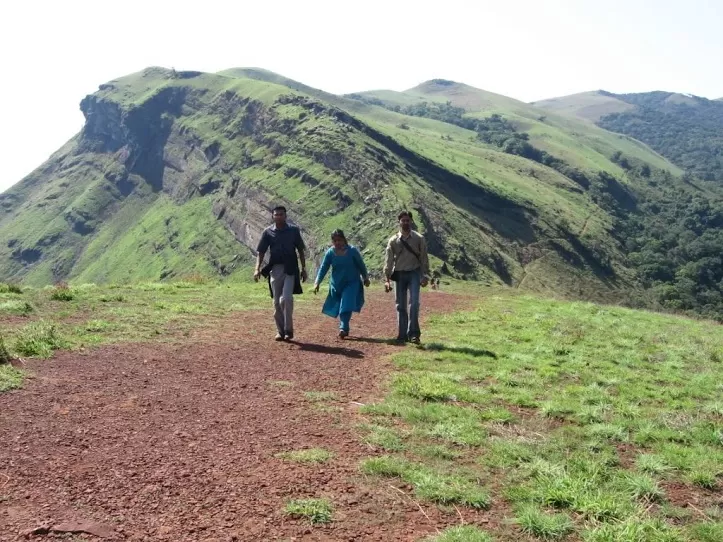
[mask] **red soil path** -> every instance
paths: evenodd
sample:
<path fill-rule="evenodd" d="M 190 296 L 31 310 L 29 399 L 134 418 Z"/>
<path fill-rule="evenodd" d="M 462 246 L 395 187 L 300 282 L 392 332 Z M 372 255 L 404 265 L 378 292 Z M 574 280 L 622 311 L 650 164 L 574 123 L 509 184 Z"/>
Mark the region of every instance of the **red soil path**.
<path fill-rule="evenodd" d="M 35 375 L 22 390 L 0 394 L 0 541 L 68 539 L 62 530 L 92 531 L 74 538 L 140 541 L 321 540 L 418 540 L 460 520 L 430 505 L 414 502 L 408 487 L 360 475 L 358 461 L 375 453 L 360 439 L 358 405 L 380 397 L 391 366 L 387 356 L 397 348 L 381 341 L 395 335 L 395 315 L 391 295 L 371 294 L 363 313 L 352 320 L 352 336 L 343 342 L 336 338 L 336 322 L 319 314 L 317 304 L 299 309 L 294 342 L 274 343 L 271 310 L 242 312 L 171 343 L 122 344 L 78 352 L 59 352 L 52 360 L 30 360 L 28 367 Z M 316 527 L 283 514 L 286 499 L 326 497 L 334 503 L 334 522 Z M 280 460 L 275 453 L 314 447 L 326 448 L 336 455 L 327 464 L 306 466 Z M 461 306 L 461 298 L 441 292 L 427 291 L 423 296 L 423 316 Z M 315 404 L 303 395 L 306 391 L 334 392 L 335 400 Z M 465 521 L 485 523 L 485 513 L 463 510 Z"/>

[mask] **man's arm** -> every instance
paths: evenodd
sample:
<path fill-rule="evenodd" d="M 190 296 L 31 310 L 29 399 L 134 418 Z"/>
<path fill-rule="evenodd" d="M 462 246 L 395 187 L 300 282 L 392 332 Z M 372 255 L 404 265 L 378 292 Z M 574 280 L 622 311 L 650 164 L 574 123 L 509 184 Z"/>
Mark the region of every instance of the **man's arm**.
<path fill-rule="evenodd" d="M 422 271 L 424 277 L 429 278 L 430 276 L 430 266 L 429 262 L 427 245 L 425 237 L 421 237 L 420 249 L 420 255 Z"/>
<path fill-rule="evenodd" d="M 299 249 L 298 251 L 301 264 L 301 278 L 304 283 L 308 278 L 306 268 L 305 252 L 304 249 Z"/>
<path fill-rule="evenodd" d="M 299 230 L 297 230 L 297 239 L 296 246 L 299 258 L 301 265 L 301 278 L 302 282 L 306 282 L 307 278 L 308 278 L 306 269 L 305 250 L 306 248 L 302 238 Z"/>
<path fill-rule="evenodd" d="M 387 244 L 385 251 L 385 262 L 383 270 L 383 274 L 387 282 L 389 282 L 393 267 L 394 263 L 394 255 L 392 245 L 392 240 L 390 239 Z"/>
<path fill-rule="evenodd" d="M 254 280 L 258 282 L 261 272 L 261 267 L 263 262 L 264 256 L 268 248 L 269 242 L 265 231 L 264 231 L 258 244 L 257 249 L 257 256 L 255 268 L 254 273 Z"/>
<path fill-rule="evenodd" d="M 254 280 L 257 281 L 259 280 L 261 273 L 261 266 L 263 262 L 264 254 L 265 253 L 259 252 L 257 255 L 256 263 L 254 273 Z"/>

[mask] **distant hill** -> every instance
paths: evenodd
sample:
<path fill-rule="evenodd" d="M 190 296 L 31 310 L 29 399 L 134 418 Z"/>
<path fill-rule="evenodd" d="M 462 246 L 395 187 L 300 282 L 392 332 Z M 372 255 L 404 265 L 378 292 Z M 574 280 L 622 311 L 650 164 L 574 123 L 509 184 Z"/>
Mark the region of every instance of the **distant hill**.
<path fill-rule="evenodd" d="M 520 130 L 528 133 L 533 143 L 541 149 L 552 153 L 576 167 L 595 170 L 604 170 L 614 175 L 625 173 L 618 165 L 608 159 L 613 153 L 619 150 L 625 154 L 647 162 L 662 169 L 668 169 L 677 174 L 680 170 L 639 142 L 632 139 L 622 139 L 588 124 L 576 121 L 568 116 L 541 112 L 538 108 L 515 99 L 492 93 L 463 84 L 445 80 L 437 79 L 422 84 L 412 89 L 402 92 L 383 90 L 355 93 L 346 96 L 359 99 L 369 104 L 384 106 L 398 112 L 409 113 L 412 105 L 426 102 L 443 104 L 448 102 L 453 106 L 464 110 L 463 116 L 471 118 L 483 118 L 496 113 L 504 116 Z"/>
<path fill-rule="evenodd" d="M 578 117 L 596 122 L 602 117 L 615 113 L 620 113 L 632 110 L 636 107 L 604 91 L 591 91 L 558 98 L 554 98 L 531 103 L 531 104 L 544 109 L 560 113 L 573 115 Z"/>
<path fill-rule="evenodd" d="M 379 273 L 385 240 L 394 229 L 398 210 L 413 209 L 419 229 L 427 235 L 435 273 L 563 295 L 714 314 L 723 304 L 715 276 L 692 289 L 678 281 L 680 268 L 709 270 L 705 246 L 694 254 L 670 252 L 686 240 L 684 218 L 694 212 L 706 223 L 689 225 L 712 233 L 711 244 L 717 241 L 714 217 L 718 207 L 698 208 L 699 199 L 716 203 L 719 193 L 687 183 L 679 169 L 640 141 L 599 128 L 591 123 L 452 81 L 435 78 L 403 93 L 383 90 L 337 96 L 259 68 L 234 68 L 217 74 L 149 68 L 103 84 L 80 103 L 86 119 L 84 129 L 38 169 L 0 196 L 0 280 L 42 285 L 64 279 L 76 282 L 116 282 L 169 279 L 195 273 L 237 280 L 248 279 L 254 249 L 274 204 L 286 204 L 308 241 L 313 267 L 326 247 L 331 230 L 341 227 L 364 253 L 373 272 Z M 678 232 L 665 246 L 652 241 L 664 228 Z M 687 198 L 682 216 L 675 215 L 669 201 Z M 638 255 L 651 250 L 651 258 Z"/>
<path fill-rule="evenodd" d="M 634 94 L 614 94 L 603 91 L 596 91 L 536 102 L 533 104 L 545 110 L 564 113 L 594 121 L 600 127 L 633 137 L 645 143 L 683 169 L 702 179 L 723 184 L 723 102 L 686 94 L 660 91 Z"/>

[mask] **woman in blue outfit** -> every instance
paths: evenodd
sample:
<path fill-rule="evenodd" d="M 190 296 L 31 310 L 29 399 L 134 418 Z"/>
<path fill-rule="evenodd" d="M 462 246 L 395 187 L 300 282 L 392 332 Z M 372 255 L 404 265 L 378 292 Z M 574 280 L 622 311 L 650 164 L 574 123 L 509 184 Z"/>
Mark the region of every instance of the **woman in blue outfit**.
<path fill-rule="evenodd" d="M 334 318 L 339 318 L 339 337 L 343 339 L 349 335 L 351 317 L 353 312 L 360 312 L 364 304 L 364 286 L 368 287 L 370 283 L 366 267 L 359 251 L 356 247 L 349 245 L 343 231 L 337 229 L 331 234 L 332 246 L 325 254 L 314 285 L 314 292 L 318 293 L 320 284 L 331 267 L 331 273 L 329 292 L 322 309 L 322 313 Z"/>

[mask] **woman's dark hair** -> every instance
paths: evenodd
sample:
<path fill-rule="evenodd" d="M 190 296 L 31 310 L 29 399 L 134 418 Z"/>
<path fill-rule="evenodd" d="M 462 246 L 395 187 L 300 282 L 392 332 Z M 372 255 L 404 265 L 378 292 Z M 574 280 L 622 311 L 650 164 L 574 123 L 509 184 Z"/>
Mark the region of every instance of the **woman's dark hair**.
<path fill-rule="evenodd" d="M 348 244 L 348 242 L 343 231 L 341 229 L 337 229 L 332 232 L 331 237 L 332 241 L 335 237 L 341 237 L 344 241 L 345 244 Z"/>

